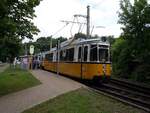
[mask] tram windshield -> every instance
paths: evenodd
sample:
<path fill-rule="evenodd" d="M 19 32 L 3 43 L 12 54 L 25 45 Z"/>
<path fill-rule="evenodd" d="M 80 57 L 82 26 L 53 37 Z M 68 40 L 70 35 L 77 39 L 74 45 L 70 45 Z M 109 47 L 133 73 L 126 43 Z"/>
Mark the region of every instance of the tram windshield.
<path fill-rule="evenodd" d="M 108 49 L 103 49 L 99 48 L 99 61 L 106 62 L 104 61 L 108 61 Z"/>
<path fill-rule="evenodd" d="M 91 45 L 90 52 L 90 61 L 96 61 L 105 62 L 109 60 L 108 55 L 108 46 L 100 45 Z"/>

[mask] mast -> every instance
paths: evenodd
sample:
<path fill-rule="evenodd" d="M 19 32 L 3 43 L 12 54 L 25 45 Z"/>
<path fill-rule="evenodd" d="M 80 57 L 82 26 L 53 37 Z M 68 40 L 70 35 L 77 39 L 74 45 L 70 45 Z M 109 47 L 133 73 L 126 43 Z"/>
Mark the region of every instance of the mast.
<path fill-rule="evenodd" d="M 87 39 L 90 38 L 90 6 L 88 4 L 87 9 L 87 18 L 86 16 L 87 20 Z"/>
<path fill-rule="evenodd" d="M 82 24 L 86 24 L 87 25 L 86 32 L 87 38 L 86 36 L 87 39 L 90 38 L 90 6 L 88 4 L 87 9 L 87 15 L 75 14 L 74 17 L 81 17 L 86 18 L 86 23 L 77 22 L 71 21 L 66 21 L 62 20 L 61 22 L 71 23 Z"/>

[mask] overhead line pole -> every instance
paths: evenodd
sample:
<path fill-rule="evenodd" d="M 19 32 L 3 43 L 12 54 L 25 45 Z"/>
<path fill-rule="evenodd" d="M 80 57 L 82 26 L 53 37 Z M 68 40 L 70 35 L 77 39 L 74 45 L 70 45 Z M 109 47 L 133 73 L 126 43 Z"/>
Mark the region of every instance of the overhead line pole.
<path fill-rule="evenodd" d="M 90 6 L 87 6 L 87 18 L 86 16 L 87 20 L 87 39 L 90 38 Z"/>
<path fill-rule="evenodd" d="M 58 40 L 57 45 L 57 75 L 59 75 L 59 68 L 60 56 L 60 40 Z"/>

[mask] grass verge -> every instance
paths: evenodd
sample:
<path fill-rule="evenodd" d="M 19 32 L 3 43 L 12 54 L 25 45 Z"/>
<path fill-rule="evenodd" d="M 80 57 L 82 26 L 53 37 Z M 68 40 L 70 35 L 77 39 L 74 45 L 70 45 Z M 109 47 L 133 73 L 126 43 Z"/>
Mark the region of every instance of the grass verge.
<path fill-rule="evenodd" d="M 103 95 L 99 94 L 95 93 L 97 92 L 92 91 L 82 88 L 75 91 L 70 92 L 66 94 L 64 94 L 48 101 L 38 105 L 30 109 L 23 112 L 24 113 L 146 113 L 143 111 L 138 109 L 131 106 L 127 105 L 123 103 Z"/>
<path fill-rule="evenodd" d="M 14 92 L 27 88 L 40 84 L 40 81 L 33 77 L 31 73 L 26 70 L 23 70 L 19 68 L 14 69 L 9 67 L 10 68 L 8 68 L 4 71 L 1 73 L 0 74 L 0 96 L 1 96 Z"/>

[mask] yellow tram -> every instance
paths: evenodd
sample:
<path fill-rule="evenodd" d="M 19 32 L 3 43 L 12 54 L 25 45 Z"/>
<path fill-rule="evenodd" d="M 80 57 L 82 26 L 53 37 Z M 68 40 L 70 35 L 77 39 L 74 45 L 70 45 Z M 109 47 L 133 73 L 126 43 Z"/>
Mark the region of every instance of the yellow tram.
<path fill-rule="evenodd" d="M 48 51 L 43 54 L 43 58 L 42 65 L 43 69 L 48 70 L 53 72 L 57 72 L 68 76 L 81 79 L 92 80 L 102 80 L 109 79 L 111 75 L 111 71 L 110 52 L 110 46 L 108 42 L 104 42 L 100 39 L 102 38 L 97 38 L 95 39 L 84 39 L 68 40 L 60 44 L 58 45 L 60 46 L 51 49 L 51 51 Z"/>

